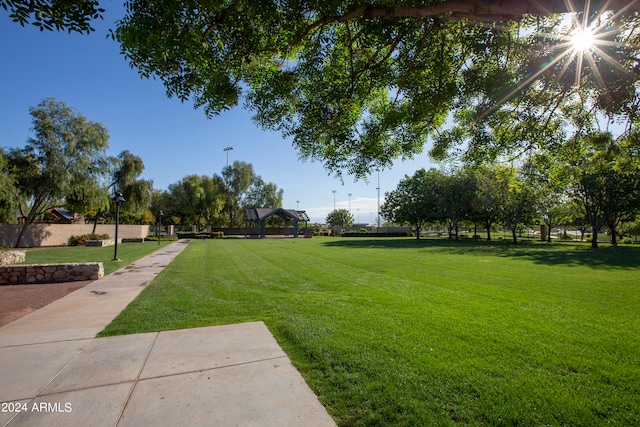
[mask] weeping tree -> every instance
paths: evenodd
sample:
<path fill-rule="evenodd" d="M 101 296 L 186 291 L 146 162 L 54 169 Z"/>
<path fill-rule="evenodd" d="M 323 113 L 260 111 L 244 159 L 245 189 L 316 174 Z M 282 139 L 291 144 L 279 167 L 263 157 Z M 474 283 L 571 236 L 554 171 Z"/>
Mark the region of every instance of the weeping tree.
<path fill-rule="evenodd" d="M 225 167 L 222 172 L 222 178 L 225 185 L 225 203 L 224 210 L 229 218 L 228 227 L 240 226 L 243 217 L 242 208 L 242 202 L 245 194 L 251 186 L 255 175 L 253 167 L 250 163 L 239 161 L 234 161 L 232 165 Z"/>
<path fill-rule="evenodd" d="M 109 138 L 107 130 L 100 123 L 90 121 L 81 114 L 52 98 L 47 98 L 37 106 L 30 108 L 34 135 L 28 140 L 25 148 L 9 150 L 8 157 L 10 171 L 14 178 L 19 200 L 19 212 L 24 222 L 14 247 L 20 247 L 27 228 L 47 211 L 56 207 L 90 206 L 99 196 L 99 183 L 103 181 L 109 171 L 109 162 L 106 153 Z"/>
<path fill-rule="evenodd" d="M 217 225 L 224 222 L 224 215 L 223 210 L 226 199 L 226 188 L 220 177 L 213 177 L 193 175 L 188 175 L 178 182 L 170 185 L 162 198 L 163 212 L 169 217 L 179 218 L 180 223 L 187 225 L 194 224 L 201 226 L 208 223 Z"/>
<path fill-rule="evenodd" d="M 111 198 L 116 191 L 122 193 L 126 201 L 120 208 L 122 222 L 134 222 L 142 219 L 143 213 L 149 206 L 151 202 L 152 181 L 139 179 L 144 169 L 144 164 L 141 158 L 126 150 L 115 157 L 109 157 L 109 178 L 96 186 L 94 198 L 90 210 L 94 218 L 93 232 L 94 234 L 100 217 L 108 212 L 115 215 L 114 207 Z"/>
<path fill-rule="evenodd" d="M 122 193 L 126 201 L 121 207 L 121 215 L 125 222 L 139 219 L 145 210 L 150 206 L 153 183 L 151 180 L 139 179 L 144 170 L 144 164 L 142 159 L 126 150 L 118 155 L 116 159 L 116 168 L 113 174 L 113 181 L 111 186 L 114 192 L 117 191 Z"/>
<path fill-rule="evenodd" d="M 16 223 L 18 216 L 19 197 L 15 182 L 15 178 L 10 170 L 9 159 L 8 159 L 4 150 L 0 147 L 0 223 Z"/>
<path fill-rule="evenodd" d="M 218 177 L 224 184 L 225 202 L 224 211 L 229 218 L 228 227 L 238 227 L 242 225 L 244 214 L 244 209 L 270 207 L 274 208 L 282 206 L 283 190 L 279 189 L 276 184 L 264 181 L 254 170 L 252 164 L 240 161 L 234 161 L 232 165 L 225 167 L 222 172 L 222 177 Z"/>

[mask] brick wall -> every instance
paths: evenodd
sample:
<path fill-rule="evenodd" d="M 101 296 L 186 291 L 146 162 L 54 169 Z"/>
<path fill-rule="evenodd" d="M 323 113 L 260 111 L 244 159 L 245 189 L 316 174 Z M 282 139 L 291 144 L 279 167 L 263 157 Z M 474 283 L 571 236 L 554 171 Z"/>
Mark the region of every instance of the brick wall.
<path fill-rule="evenodd" d="M 20 247 L 66 246 L 69 237 L 73 235 L 80 235 L 92 233 L 93 228 L 93 224 L 51 224 L 35 223 L 29 226 Z M 144 239 L 149 233 L 149 225 L 119 225 L 118 234 L 118 239 Z M 13 247 L 16 241 L 22 225 L 6 224 L 0 224 L 0 247 Z M 115 224 L 98 224 L 96 228 L 96 234 L 107 234 L 115 238 Z"/>

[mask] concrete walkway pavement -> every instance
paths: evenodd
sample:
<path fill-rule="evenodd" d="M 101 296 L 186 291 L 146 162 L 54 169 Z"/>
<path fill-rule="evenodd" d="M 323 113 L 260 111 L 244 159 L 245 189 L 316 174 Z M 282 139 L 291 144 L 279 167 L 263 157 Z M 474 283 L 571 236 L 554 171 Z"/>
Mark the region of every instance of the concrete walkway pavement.
<path fill-rule="evenodd" d="M 333 421 L 262 322 L 101 338 L 94 336 L 116 317 L 162 269 L 178 255 L 188 242 L 179 241 L 5 326 L 0 327 L 0 425 L 5 426 L 170 426 L 336 426 Z"/>

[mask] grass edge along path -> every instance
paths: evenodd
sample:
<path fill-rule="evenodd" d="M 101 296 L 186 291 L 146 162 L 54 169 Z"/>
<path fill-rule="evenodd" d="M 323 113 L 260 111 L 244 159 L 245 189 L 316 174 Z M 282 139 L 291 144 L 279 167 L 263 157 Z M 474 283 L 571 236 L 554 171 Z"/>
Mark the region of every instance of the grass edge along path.
<path fill-rule="evenodd" d="M 98 247 L 70 246 L 47 248 L 27 249 L 24 264 L 72 263 L 98 262 L 102 262 L 105 276 L 173 243 L 173 241 L 162 241 L 161 244 L 154 242 L 132 243 L 118 244 L 118 255 L 119 261 L 113 261 L 114 255 L 114 246 Z"/>
<path fill-rule="evenodd" d="M 340 426 L 493 425 L 640 425 L 640 325 L 638 275 L 640 268 L 640 247 L 604 248 L 594 253 L 585 245 L 511 245 L 504 243 L 351 239 L 215 240 L 191 243 L 99 336 L 166 330 L 263 320 Z"/>

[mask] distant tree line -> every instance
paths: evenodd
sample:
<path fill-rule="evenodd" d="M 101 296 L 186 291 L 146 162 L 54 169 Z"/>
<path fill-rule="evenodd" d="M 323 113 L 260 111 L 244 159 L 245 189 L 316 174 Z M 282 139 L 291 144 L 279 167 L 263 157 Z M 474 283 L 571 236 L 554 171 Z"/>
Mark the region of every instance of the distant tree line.
<path fill-rule="evenodd" d="M 163 223 L 208 225 L 237 227 L 244 223 L 244 209 L 260 207 L 281 207 L 284 192 L 273 183 L 266 182 L 255 173 L 251 164 L 237 161 L 223 169 L 221 176 L 204 176 L 190 175 L 171 185 L 166 191 L 154 190 L 152 181 L 139 178 L 145 168 L 142 159 L 126 150 L 115 156 L 107 156 L 109 133 L 102 123 L 91 121 L 64 103 L 52 98 L 47 98 L 31 109 L 33 136 L 28 139 L 24 148 L 0 148 L 0 223 L 22 223 L 15 246 L 19 247 L 29 226 L 38 221 L 47 221 L 53 208 L 64 208 L 83 216 L 94 224 L 115 219 L 115 203 L 111 200 L 116 193 L 121 193 L 126 202 L 121 205 L 120 218 L 121 223 L 153 224 L 158 221 L 157 212 L 163 210 L 166 217 Z"/>
<path fill-rule="evenodd" d="M 605 228 L 610 232 L 612 245 L 616 245 L 619 236 L 639 230 L 637 216 L 640 212 L 640 169 L 637 156 L 640 139 L 636 133 L 615 138 L 609 132 L 594 132 L 575 136 L 556 147 L 553 156 L 539 152 L 511 165 L 497 163 L 489 165 L 464 166 L 447 173 L 435 169 L 419 170 L 411 177 L 407 176 L 399 183 L 396 189 L 386 194 L 386 200 L 381 209 L 382 215 L 388 220 L 396 223 L 411 224 L 416 230 L 417 239 L 425 226 L 446 224 L 451 238 L 457 238 L 462 223 L 484 228 L 490 241 L 492 227 L 499 224 L 509 229 L 515 244 L 518 228 L 539 222 L 545 223 L 551 239 L 551 229 L 560 225 L 592 233 L 592 247 L 597 248 L 599 235 Z"/>

